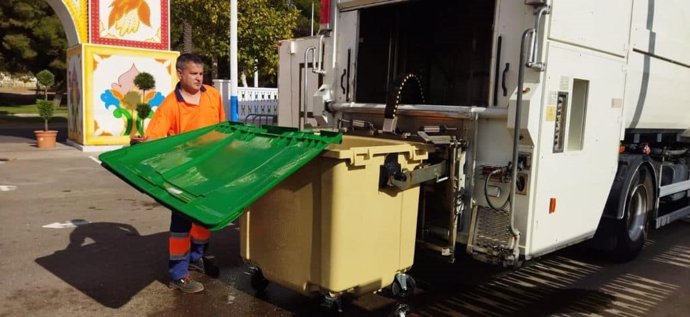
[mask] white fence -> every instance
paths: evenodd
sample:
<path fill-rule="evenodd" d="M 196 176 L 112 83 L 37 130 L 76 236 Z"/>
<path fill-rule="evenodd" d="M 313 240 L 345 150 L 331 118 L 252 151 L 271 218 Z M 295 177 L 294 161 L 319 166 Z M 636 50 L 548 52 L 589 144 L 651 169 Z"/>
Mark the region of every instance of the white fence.
<path fill-rule="evenodd" d="M 266 88 L 238 87 L 238 112 L 239 120 L 243 122 L 252 123 L 259 125 L 266 124 L 277 124 L 278 88 Z M 224 79 L 213 79 L 214 85 L 220 92 L 223 100 L 225 111 L 229 119 L 230 109 L 230 88 L 231 90 L 230 80 Z"/>

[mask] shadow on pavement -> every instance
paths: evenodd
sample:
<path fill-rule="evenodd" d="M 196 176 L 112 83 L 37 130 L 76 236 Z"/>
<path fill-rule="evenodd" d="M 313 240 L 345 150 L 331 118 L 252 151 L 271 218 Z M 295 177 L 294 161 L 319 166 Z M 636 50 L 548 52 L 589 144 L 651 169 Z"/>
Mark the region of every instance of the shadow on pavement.
<path fill-rule="evenodd" d="M 167 283 L 167 244 L 168 232 L 163 232 L 142 237 L 133 226 L 127 224 L 113 223 L 91 223 L 75 228 L 70 237 L 70 243 L 65 249 L 35 260 L 40 265 L 78 290 L 92 298 L 106 307 L 115 308 L 123 306 L 134 296 L 153 282 Z"/>
<path fill-rule="evenodd" d="M 43 130 L 43 123 L 29 122 L 4 122 L 2 118 L 0 118 L 0 142 L 24 142 L 35 143 L 35 139 L 34 130 Z M 66 141 L 68 133 L 67 128 L 67 124 L 64 122 L 55 122 L 53 123 L 49 123 L 49 129 L 58 131 L 57 142 L 63 143 Z"/>

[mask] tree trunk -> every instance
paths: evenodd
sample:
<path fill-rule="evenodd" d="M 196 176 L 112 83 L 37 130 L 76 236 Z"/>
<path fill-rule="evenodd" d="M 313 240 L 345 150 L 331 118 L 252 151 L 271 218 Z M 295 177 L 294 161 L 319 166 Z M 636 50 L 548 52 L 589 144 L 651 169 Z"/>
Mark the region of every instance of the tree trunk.
<path fill-rule="evenodd" d="M 218 75 L 218 59 L 216 55 L 211 55 L 212 64 L 211 73 L 212 77 L 211 80 L 219 78 Z"/>
<path fill-rule="evenodd" d="M 191 24 L 187 21 L 185 20 L 183 23 L 183 53 L 192 53 L 193 46 L 192 39 L 192 28 Z"/>
<path fill-rule="evenodd" d="M 246 75 L 243 70 L 240 74 L 240 80 L 242 84 L 243 87 L 248 87 L 246 79 Z"/>

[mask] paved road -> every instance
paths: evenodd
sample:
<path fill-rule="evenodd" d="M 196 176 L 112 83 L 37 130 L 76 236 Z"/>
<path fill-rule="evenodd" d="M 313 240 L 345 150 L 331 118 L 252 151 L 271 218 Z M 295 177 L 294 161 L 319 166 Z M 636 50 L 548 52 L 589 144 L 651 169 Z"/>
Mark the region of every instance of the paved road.
<path fill-rule="evenodd" d="M 0 316 L 294 316 L 318 315 L 319 309 L 316 301 L 276 285 L 270 285 L 265 294 L 257 295 L 249 285 L 248 269 L 239 257 L 238 227 L 231 226 L 215 234 L 211 249 L 222 269 L 221 278 L 214 280 L 196 275 L 208 288 L 202 295 L 183 295 L 166 287 L 167 229 L 169 212 L 151 199 L 133 189 L 99 166 L 93 158 L 94 153 L 83 153 L 61 144 L 54 150 L 37 150 L 25 133 L 7 133 L 8 129 L 0 127 L 0 251 Z M 516 271 L 505 271 L 463 257 L 451 265 L 419 253 L 412 273 L 417 279 L 419 288 L 409 303 L 417 316 L 524 316 L 593 314 L 607 316 L 684 316 L 690 311 L 690 223 L 680 222 L 653 233 L 639 260 L 624 264 L 606 262 L 577 246 L 540 259 Z M 367 296 L 347 304 L 344 316 L 385 316 L 396 302 L 384 293 Z"/>

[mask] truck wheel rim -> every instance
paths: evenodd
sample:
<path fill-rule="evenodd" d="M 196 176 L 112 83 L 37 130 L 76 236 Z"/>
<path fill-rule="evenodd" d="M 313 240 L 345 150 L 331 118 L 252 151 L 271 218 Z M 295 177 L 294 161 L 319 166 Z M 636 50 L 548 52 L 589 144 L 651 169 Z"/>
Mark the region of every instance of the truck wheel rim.
<path fill-rule="evenodd" d="M 644 184 L 637 184 L 633 190 L 627 210 L 628 227 L 628 235 L 631 241 L 637 241 L 644 230 L 644 224 L 647 207 L 647 191 Z"/>

